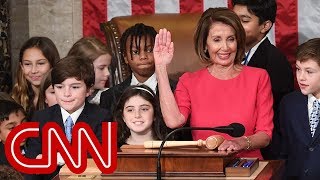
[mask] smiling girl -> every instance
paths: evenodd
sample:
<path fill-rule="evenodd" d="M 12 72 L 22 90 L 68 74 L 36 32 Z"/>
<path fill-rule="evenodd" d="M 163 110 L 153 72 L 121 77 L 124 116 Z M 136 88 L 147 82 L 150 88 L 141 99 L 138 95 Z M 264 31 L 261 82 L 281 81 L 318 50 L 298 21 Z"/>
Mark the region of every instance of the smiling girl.
<path fill-rule="evenodd" d="M 131 86 L 126 89 L 122 95 L 118 103 L 114 113 L 115 117 L 115 121 L 118 122 L 118 143 L 119 147 L 124 144 L 137 145 L 143 145 L 144 141 L 155 140 L 159 140 L 164 139 L 167 134 L 169 133 L 170 129 L 166 127 L 163 121 L 160 109 L 159 104 L 158 98 L 148 86 L 144 85 L 140 85 L 136 86 Z"/>
<path fill-rule="evenodd" d="M 51 69 L 60 58 L 58 51 L 54 43 L 49 38 L 45 37 L 32 37 L 24 43 L 20 50 L 19 59 L 19 65 L 17 68 L 17 74 L 15 84 L 12 90 L 12 96 L 16 102 L 23 106 L 23 107 L 27 112 L 30 117 L 38 101 L 40 84 L 42 79 L 47 72 Z"/>

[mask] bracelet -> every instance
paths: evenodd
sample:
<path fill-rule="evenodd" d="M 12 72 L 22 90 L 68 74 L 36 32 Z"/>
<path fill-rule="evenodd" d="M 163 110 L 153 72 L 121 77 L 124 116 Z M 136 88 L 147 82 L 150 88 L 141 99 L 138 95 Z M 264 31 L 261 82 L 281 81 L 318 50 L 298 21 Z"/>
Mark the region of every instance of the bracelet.
<path fill-rule="evenodd" d="M 245 136 L 243 136 L 246 140 L 247 141 L 247 145 L 246 150 L 249 150 L 251 147 L 251 139 L 250 141 L 249 137 Z"/>

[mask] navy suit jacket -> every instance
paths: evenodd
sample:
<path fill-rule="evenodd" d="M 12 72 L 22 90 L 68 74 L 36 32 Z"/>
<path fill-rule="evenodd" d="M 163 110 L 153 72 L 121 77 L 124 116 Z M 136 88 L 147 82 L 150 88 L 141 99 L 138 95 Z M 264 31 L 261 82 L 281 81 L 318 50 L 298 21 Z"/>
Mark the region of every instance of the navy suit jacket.
<path fill-rule="evenodd" d="M 272 45 L 267 37 L 259 46 L 253 55 L 248 64 L 248 66 L 261 68 L 267 70 L 268 74 L 269 74 L 271 83 L 274 103 L 273 107 L 274 113 L 274 119 L 273 117 L 274 127 L 272 141 L 268 147 L 261 149 L 262 154 L 265 159 L 278 159 L 280 155 L 280 144 L 281 134 L 279 126 L 278 113 L 278 107 L 281 100 L 283 96 L 293 91 L 294 89 L 294 78 L 291 66 L 285 55 L 278 49 L 273 45 Z"/>
<path fill-rule="evenodd" d="M 288 176 L 294 176 L 300 179 L 319 179 L 320 177 L 320 126 L 317 126 L 314 137 L 312 138 L 309 123 L 309 119 L 307 103 L 308 103 L 308 97 L 304 95 L 299 91 L 295 91 L 285 96 L 281 102 L 280 107 L 280 122 L 281 129 L 283 133 L 283 148 L 282 153 L 287 159 L 287 172 L 286 172 Z"/>
<path fill-rule="evenodd" d="M 11 166 L 8 161 L 5 154 L 5 147 L 3 143 L 1 141 L 0 144 L 0 165 L 6 165 Z"/>
<path fill-rule="evenodd" d="M 4 165 L 11 166 L 11 165 L 8 160 L 5 154 L 5 146 L 2 141 L 1 143 L 0 141 L 0 165 Z M 25 146 L 21 146 L 21 151 L 22 149 L 25 150 Z"/>
<path fill-rule="evenodd" d="M 40 132 L 39 133 L 39 137 L 35 138 L 29 138 L 27 144 L 26 157 L 31 158 L 36 158 L 37 155 L 42 153 L 42 144 L 41 140 L 42 136 L 42 132 L 41 131 L 44 125 L 48 122 L 56 122 L 62 129 L 64 132 L 64 126 L 60 107 L 58 104 L 40 111 L 35 112 L 33 116 L 32 121 L 41 123 L 39 125 Z M 92 129 L 95 134 L 101 143 L 102 135 L 102 128 L 101 123 L 104 122 L 112 121 L 112 118 L 110 114 L 107 110 L 103 109 L 96 105 L 86 102 L 83 110 L 76 122 L 76 123 L 80 122 L 84 122 L 88 124 Z M 25 175 L 25 179 L 51 179 L 59 173 L 60 167 L 57 166 L 57 168 L 55 172 L 51 174 L 45 175 Z"/>

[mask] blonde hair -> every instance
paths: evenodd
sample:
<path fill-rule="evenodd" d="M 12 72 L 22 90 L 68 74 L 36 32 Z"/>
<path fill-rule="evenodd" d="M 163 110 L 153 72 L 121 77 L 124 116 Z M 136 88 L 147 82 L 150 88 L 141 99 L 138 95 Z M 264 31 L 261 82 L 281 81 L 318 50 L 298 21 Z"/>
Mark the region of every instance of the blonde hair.
<path fill-rule="evenodd" d="M 112 55 L 111 52 L 101 41 L 94 37 L 84 37 L 80 39 L 71 47 L 71 48 L 68 53 L 68 56 L 79 56 L 87 60 L 93 61 L 99 57 L 99 56 L 107 54 Z"/>

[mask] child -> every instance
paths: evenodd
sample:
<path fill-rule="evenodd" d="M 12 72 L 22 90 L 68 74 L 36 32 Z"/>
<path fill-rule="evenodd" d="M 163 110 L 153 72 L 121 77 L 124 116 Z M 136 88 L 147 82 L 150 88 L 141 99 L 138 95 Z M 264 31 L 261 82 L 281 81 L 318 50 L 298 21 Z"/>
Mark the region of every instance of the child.
<path fill-rule="evenodd" d="M 155 74 L 155 70 L 153 52 L 154 43 L 155 37 L 157 33 L 153 27 L 140 23 L 138 23 L 131 27 L 126 30 L 122 35 L 120 41 L 120 49 L 123 56 L 125 62 L 130 68 L 133 74 L 121 83 L 113 87 L 102 93 L 100 103 L 100 107 L 107 109 L 113 112 L 114 108 L 125 89 L 131 85 L 144 84 L 150 87 L 154 93 L 158 95 L 157 92 L 157 80 Z M 175 90 L 176 82 L 170 80 L 170 85 L 172 90 Z"/>
<path fill-rule="evenodd" d="M 283 132 L 283 139 L 282 141 L 284 145 L 284 155 L 287 155 L 287 177 L 295 177 L 301 179 L 319 179 L 320 175 L 320 168 L 319 164 L 320 160 L 320 148 L 319 144 L 320 136 L 320 126 L 316 124 L 319 122 L 320 88 L 320 38 L 314 38 L 300 45 L 297 50 L 296 57 L 296 72 L 297 80 L 301 91 L 296 91 L 289 94 L 283 98 L 280 104 L 280 117 L 281 129 Z"/>
<path fill-rule="evenodd" d="M 144 141 L 155 140 L 163 140 L 170 130 L 164 124 L 159 106 L 158 97 L 154 93 L 148 86 L 144 85 L 140 85 L 136 86 L 131 86 L 126 89 L 121 96 L 114 112 L 115 120 L 118 124 L 118 144 L 120 148 L 123 144 L 138 145 L 143 145 Z"/>
<path fill-rule="evenodd" d="M 246 33 L 246 38 L 245 57 L 242 63 L 244 65 L 266 69 L 270 77 L 272 89 L 274 104 L 273 103 L 274 116 L 273 120 L 274 126 L 271 144 L 266 148 L 262 148 L 261 151 L 264 159 L 275 159 L 279 158 L 280 146 L 280 132 L 278 118 L 278 108 L 281 98 L 288 93 L 294 90 L 294 79 L 291 66 L 286 57 L 282 52 L 273 45 L 270 42 L 266 35 L 270 30 L 274 22 L 276 17 L 277 5 L 275 0 L 232 0 L 233 10 L 239 17 Z"/>
<path fill-rule="evenodd" d="M 47 107 L 50 107 L 56 104 L 57 104 L 57 102 L 52 84 L 51 77 L 51 69 L 44 77 L 40 85 L 40 89 L 39 98 L 37 105 L 36 110 L 41 110 Z"/>
<path fill-rule="evenodd" d="M 107 87 L 106 89 L 106 84 L 110 75 L 109 68 L 112 58 L 111 53 L 101 41 L 94 37 L 84 37 L 77 41 L 71 48 L 68 54 L 68 56 L 79 56 L 91 62 L 93 62 L 95 74 L 95 81 L 92 94 L 88 97 L 88 101 L 91 103 L 95 104 L 99 104 L 100 102 L 100 96 L 102 92 L 108 89 Z"/>
<path fill-rule="evenodd" d="M 41 81 L 44 75 L 54 66 L 56 62 L 60 59 L 58 51 L 55 45 L 49 38 L 45 37 L 32 37 L 24 43 L 20 50 L 19 61 L 19 65 L 17 68 L 16 82 L 12 90 L 12 96 L 17 103 L 21 104 L 28 114 L 31 117 L 37 103 L 39 95 L 39 89 Z"/>
<path fill-rule="evenodd" d="M 40 123 L 39 127 L 40 131 L 47 122 L 55 122 L 61 126 L 61 128 L 65 130 L 68 140 L 71 141 L 71 135 L 68 129 L 73 127 L 73 124 L 80 122 L 85 122 L 91 127 L 100 142 L 101 142 L 101 123 L 104 121 L 111 121 L 111 118 L 109 114 L 106 110 L 99 108 L 99 106 L 86 102 L 86 98 L 90 93 L 90 89 L 94 84 L 94 71 L 92 62 L 85 60 L 80 57 L 68 56 L 60 60 L 52 70 L 51 74 L 52 78 L 52 84 L 54 88 L 57 104 L 43 110 L 35 112 L 32 120 Z M 42 152 L 41 151 L 42 144 L 41 139 L 41 132 L 40 137 L 34 138 L 30 138 L 26 155 L 30 158 L 41 157 Z M 45 178 L 50 179 L 56 175 L 60 169 L 59 165 L 54 173 L 46 175 L 38 175 Z M 33 179 L 32 175 L 27 175 L 27 178 Z"/>
<path fill-rule="evenodd" d="M 11 130 L 25 121 L 26 121 L 26 114 L 22 106 L 11 100 L 0 99 L 0 104 L 0 165 L 7 165 L 12 166 L 8 163 L 4 150 L 5 150 L 4 145 L 6 141 L 8 135 L 11 131 Z M 23 142 L 20 146 L 24 147 L 25 142 Z M 22 153 L 24 153 L 23 150 Z"/>

